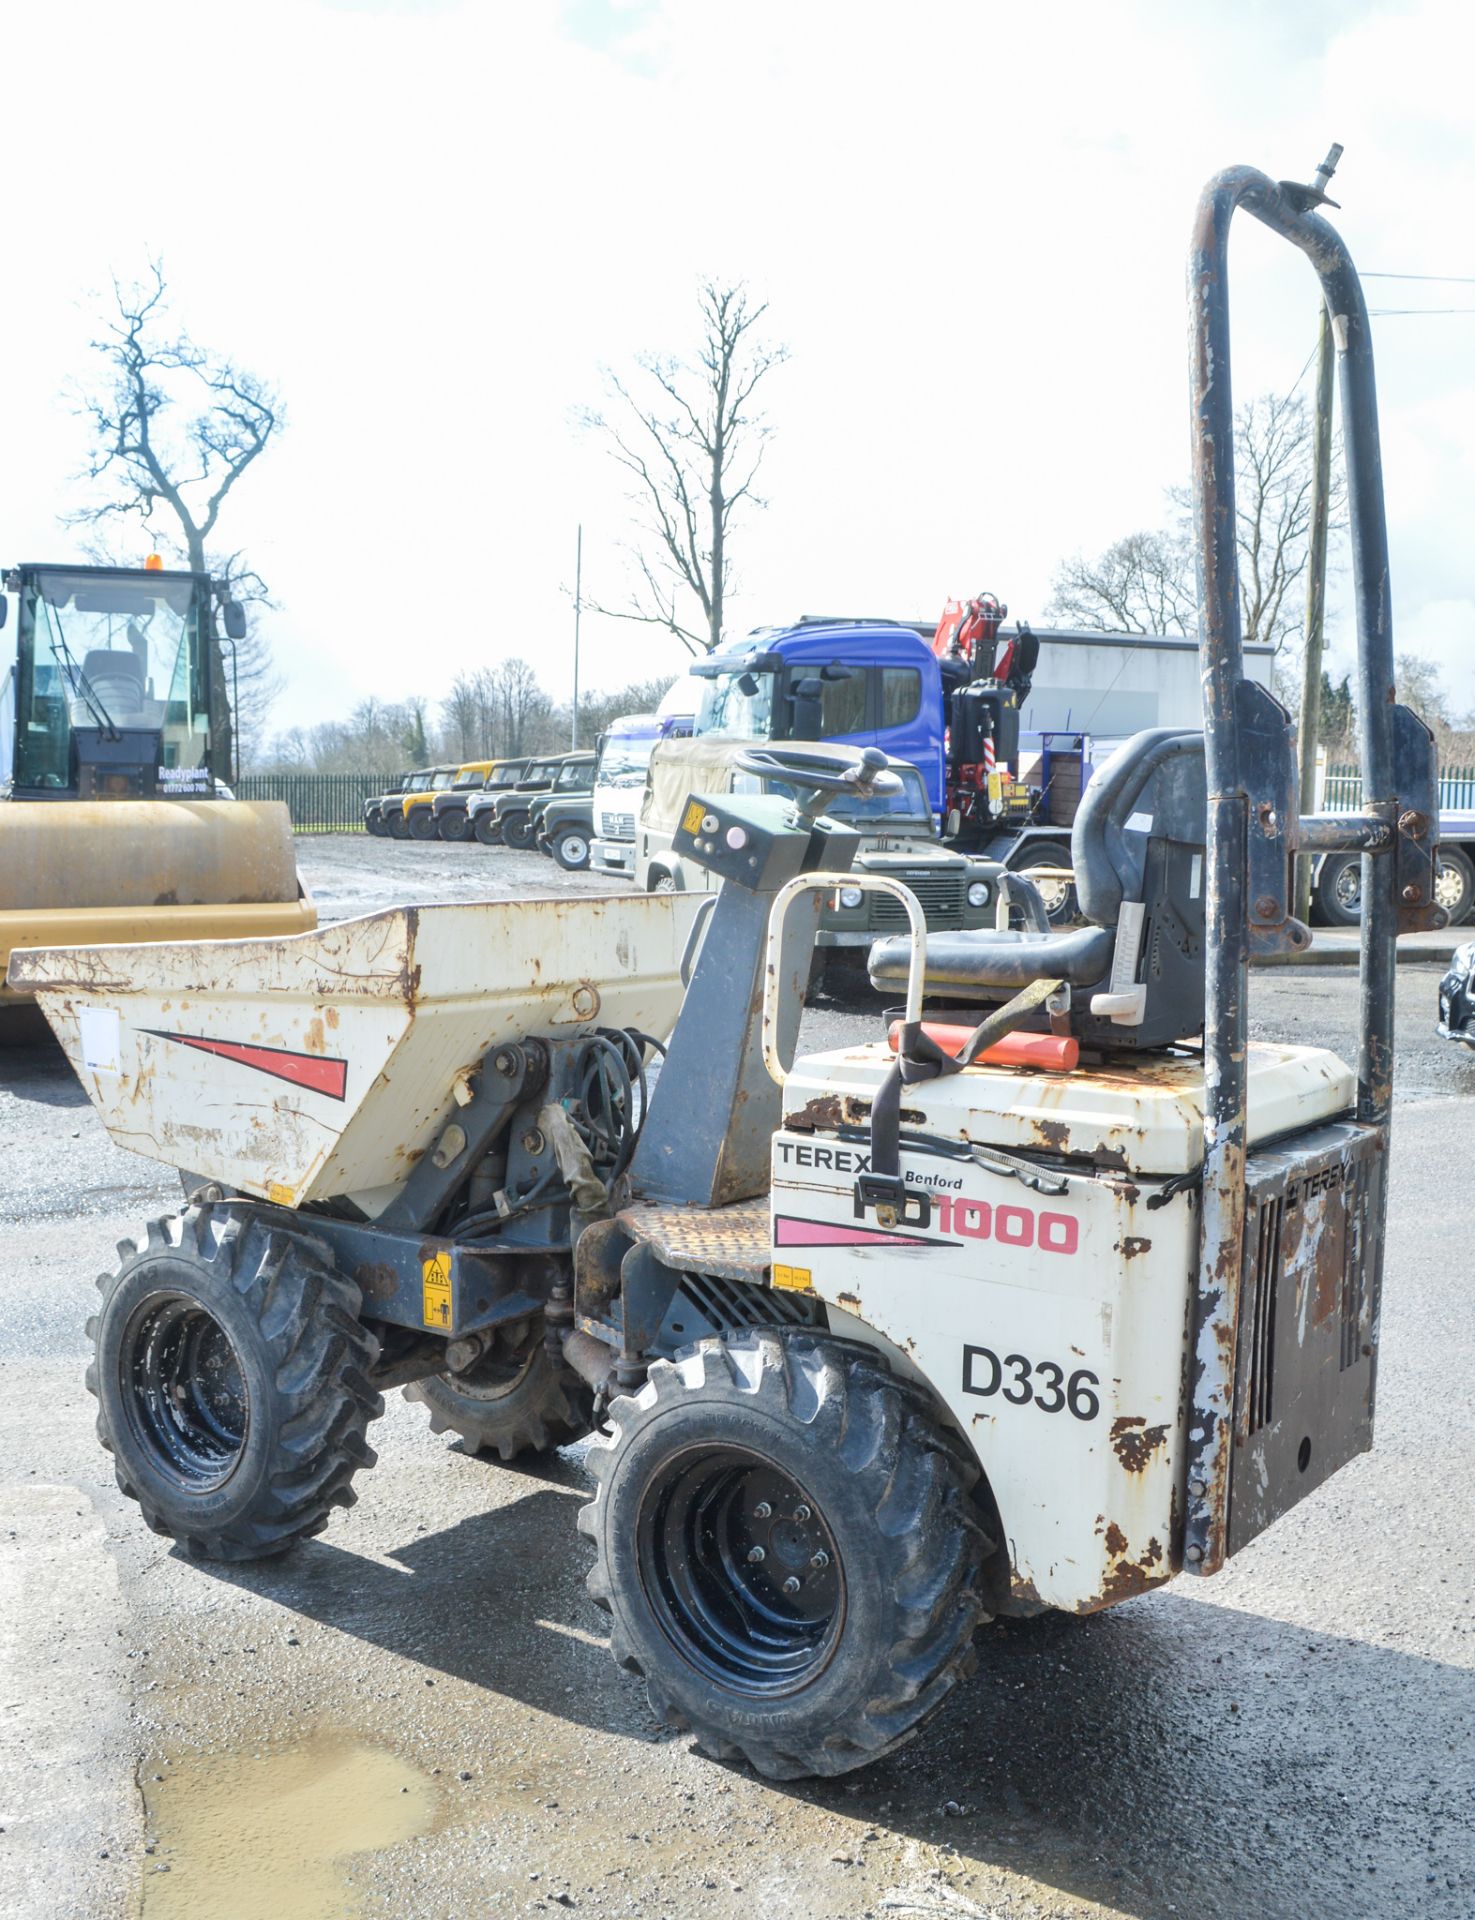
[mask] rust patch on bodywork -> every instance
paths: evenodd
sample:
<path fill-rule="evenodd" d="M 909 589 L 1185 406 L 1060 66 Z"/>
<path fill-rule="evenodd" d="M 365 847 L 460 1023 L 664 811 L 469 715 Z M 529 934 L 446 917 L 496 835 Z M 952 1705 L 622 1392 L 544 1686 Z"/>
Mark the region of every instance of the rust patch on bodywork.
<path fill-rule="evenodd" d="M 826 1095 L 811 1100 L 795 1112 L 784 1117 L 785 1128 L 801 1131 L 837 1130 L 844 1120 L 840 1097 L 833 1095 Z"/>
<path fill-rule="evenodd" d="M 1130 1473 L 1140 1473 L 1145 1470 L 1153 1453 L 1164 1443 L 1168 1430 L 1166 1423 L 1148 1427 L 1142 1416 L 1122 1416 L 1113 1421 L 1110 1431 L 1111 1444 L 1122 1466 Z"/>
<path fill-rule="evenodd" d="M 860 1318 L 862 1311 L 862 1304 L 859 1296 L 851 1293 L 841 1292 L 837 1297 L 836 1303 L 841 1309 Z"/>
<path fill-rule="evenodd" d="M 1130 1260 L 1150 1251 L 1152 1244 L 1151 1240 L 1145 1237 L 1128 1235 L 1117 1243 L 1117 1250 L 1125 1260 Z"/>

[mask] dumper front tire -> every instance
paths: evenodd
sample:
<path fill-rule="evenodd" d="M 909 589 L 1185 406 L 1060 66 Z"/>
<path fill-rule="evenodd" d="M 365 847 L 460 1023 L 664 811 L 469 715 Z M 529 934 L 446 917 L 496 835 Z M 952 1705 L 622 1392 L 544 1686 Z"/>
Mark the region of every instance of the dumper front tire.
<path fill-rule="evenodd" d="M 377 1348 L 359 1320 L 360 1290 L 336 1270 L 318 1244 L 279 1232 L 230 1208 L 202 1205 L 149 1225 L 144 1247 L 121 1241 L 119 1270 L 98 1280 L 103 1306 L 87 1327 L 95 1349 L 86 1384 L 98 1401 L 98 1436 L 114 1457 L 119 1488 L 138 1502 L 149 1525 L 197 1557 L 237 1562 L 275 1555 L 324 1528 L 333 1507 L 353 1504 L 352 1475 L 376 1461 L 364 1434 L 384 1403 L 367 1379 Z"/>
<path fill-rule="evenodd" d="M 619 1665 L 644 1677 L 653 1711 L 716 1759 L 743 1757 L 767 1777 L 833 1776 L 868 1763 L 908 1741 L 973 1665 L 971 1641 L 985 1610 L 978 1583 L 991 1543 L 970 1495 L 978 1469 L 961 1444 L 936 1422 L 923 1394 L 895 1379 L 871 1350 L 811 1334 L 747 1332 L 706 1340 L 675 1362 L 656 1361 L 643 1391 L 608 1408 L 609 1438 L 596 1437 L 586 1459 L 597 1488 L 578 1525 L 596 1544 L 589 1593 L 611 1616 L 611 1652 Z"/>
<path fill-rule="evenodd" d="M 427 1406 L 432 1433 L 454 1432 L 474 1452 L 493 1454 L 506 1463 L 522 1455 L 545 1452 L 587 1436 L 593 1425 L 593 1392 L 571 1368 L 553 1359 L 543 1342 L 542 1319 L 532 1325 L 527 1341 L 514 1353 L 498 1347 L 466 1374 L 440 1373 L 405 1387 L 405 1399 Z"/>

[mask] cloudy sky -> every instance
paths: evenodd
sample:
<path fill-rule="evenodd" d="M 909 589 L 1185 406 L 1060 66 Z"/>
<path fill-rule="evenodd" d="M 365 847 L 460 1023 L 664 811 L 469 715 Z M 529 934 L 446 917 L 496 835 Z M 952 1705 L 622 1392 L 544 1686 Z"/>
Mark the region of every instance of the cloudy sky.
<path fill-rule="evenodd" d="M 1038 617 L 1058 558 L 1161 519 L 1161 491 L 1187 468 L 1184 254 L 1198 187 L 1230 162 L 1306 178 L 1333 139 L 1347 147 L 1335 188 L 1342 227 L 1364 271 L 1475 276 L 1475 127 L 1467 103 L 1475 20 L 1462 4 L 1149 0 L 1033 7 L 860 0 L 248 0 L 60 0 L 5 15 L 10 248 L 0 558 L 64 558 L 77 548 L 57 516 L 76 500 L 81 429 L 67 408 L 110 273 L 132 277 L 151 251 L 164 259 L 179 321 L 280 385 L 291 426 L 233 501 L 228 541 L 246 546 L 282 602 L 272 632 L 288 681 L 276 725 L 328 718 L 365 693 L 441 695 L 457 668 L 519 652 L 568 690 L 574 529 L 585 525 L 585 588 L 619 598 L 626 510 L 609 460 L 571 424 L 578 406 L 600 399 L 600 367 L 689 342 L 698 276 L 746 277 L 792 358 L 771 380 L 767 507 L 739 536 L 735 629 L 816 610 L 931 615 L 948 596 L 988 589 Z M 1458 706 L 1475 706 L 1475 313 L 1376 321 L 1398 646 L 1437 657 Z M 1235 246 L 1237 394 L 1294 383 L 1314 343 L 1316 288 L 1299 256 L 1245 220 Z M 585 625 L 585 683 L 607 686 L 682 663 L 681 649 L 643 629 L 592 618 Z M 1475 307 L 1475 285 L 1369 281 L 1373 307 Z"/>

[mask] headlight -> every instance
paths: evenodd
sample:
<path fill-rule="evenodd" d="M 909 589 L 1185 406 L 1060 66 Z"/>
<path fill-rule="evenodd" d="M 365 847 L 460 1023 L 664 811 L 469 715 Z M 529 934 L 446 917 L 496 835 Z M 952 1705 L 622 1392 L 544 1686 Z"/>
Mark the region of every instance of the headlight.
<path fill-rule="evenodd" d="M 967 901 L 970 906 L 976 908 L 984 907 L 989 903 L 990 895 L 990 890 L 987 882 L 980 880 L 971 883 L 967 890 Z"/>
<path fill-rule="evenodd" d="M 852 886 L 848 886 L 838 889 L 838 902 L 840 907 L 844 909 L 854 909 L 860 907 L 864 896 L 863 889 Z"/>

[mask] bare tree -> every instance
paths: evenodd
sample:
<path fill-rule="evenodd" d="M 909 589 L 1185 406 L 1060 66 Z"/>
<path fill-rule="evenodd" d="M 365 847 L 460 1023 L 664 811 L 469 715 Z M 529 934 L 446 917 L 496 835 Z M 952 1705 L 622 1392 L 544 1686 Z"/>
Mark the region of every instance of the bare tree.
<path fill-rule="evenodd" d="M 260 606 L 271 605 L 263 583 L 238 553 L 225 557 L 216 549 L 222 511 L 233 489 L 282 426 L 281 402 L 265 382 L 229 359 L 203 348 L 168 323 L 167 285 L 161 264 L 151 260 L 146 281 L 133 287 L 113 279 L 114 313 L 92 345 L 105 365 L 95 385 L 78 390 L 78 411 L 89 424 L 92 442 L 83 474 L 96 496 L 65 518 L 67 524 L 100 530 L 134 517 L 193 571 L 210 572 L 212 558 L 231 583 L 249 589 L 234 596 Z M 238 645 L 237 674 L 243 708 L 236 721 L 244 745 L 258 740 L 280 684 L 272 670 L 269 641 L 253 626 L 253 634 Z M 212 720 L 228 742 L 229 716 L 221 711 Z M 154 514 L 166 508 L 165 531 L 154 530 Z"/>
<path fill-rule="evenodd" d="M 1313 448 L 1312 421 L 1301 397 L 1264 394 L 1242 405 L 1236 416 L 1236 503 L 1243 638 L 1278 648 L 1299 635 L 1302 623 L 1302 595 L 1307 563 Z M 1174 518 L 1164 530 L 1129 534 L 1092 561 L 1078 555 L 1055 569 L 1048 612 L 1085 628 L 1191 634 L 1196 630 L 1197 596 L 1188 489 L 1175 487 L 1168 492 Z M 1330 505 L 1334 525 L 1340 516 L 1344 490 L 1335 480 Z"/>
<path fill-rule="evenodd" d="M 490 688 L 494 720 L 495 750 L 502 755 L 513 757 L 540 749 L 547 720 L 552 711 L 552 702 L 538 681 L 535 670 L 523 659 L 512 657 L 501 662 L 492 670 Z"/>
<path fill-rule="evenodd" d="M 586 411 L 583 424 L 605 436 L 611 454 L 628 476 L 638 538 L 628 547 L 639 579 L 628 607 L 591 604 L 596 611 L 665 628 L 697 654 L 715 649 L 722 639 L 726 600 L 733 581 L 729 539 L 739 507 L 764 505 L 752 490 L 772 428 L 753 400 L 764 377 L 788 358 L 785 347 L 762 344 L 754 332 L 768 305 L 751 303 L 744 285 L 725 286 L 708 279 L 698 290 L 703 340 L 693 360 L 651 354 L 639 357 L 636 381 L 607 373 L 611 404 L 608 412 Z"/>
<path fill-rule="evenodd" d="M 1197 617 L 1193 553 L 1184 530 L 1159 531 L 1127 534 L 1093 560 L 1077 555 L 1054 572 L 1049 614 L 1088 630 L 1189 634 Z"/>

